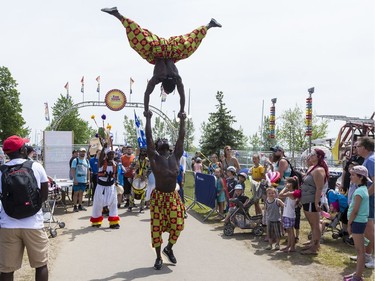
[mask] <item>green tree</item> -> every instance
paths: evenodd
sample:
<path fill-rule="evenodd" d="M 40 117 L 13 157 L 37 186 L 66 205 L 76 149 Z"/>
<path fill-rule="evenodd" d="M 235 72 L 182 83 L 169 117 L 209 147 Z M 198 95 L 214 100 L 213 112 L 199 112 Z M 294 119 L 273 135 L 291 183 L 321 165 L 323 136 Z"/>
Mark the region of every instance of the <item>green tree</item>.
<path fill-rule="evenodd" d="M 243 150 L 246 148 L 247 138 L 243 133 L 243 131 L 241 127 L 237 130 L 233 128 L 234 123 L 236 123 L 235 117 L 231 115 L 231 111 L 226 108 L 223 101 L 224 95 L 222 91 L 217 91 L 216 98 L 219 103 L 220 104 L 216 105 L 217 111 L 209 114 L 208 122 L 203 122 L 201 126 L 203 134 L 199 142 L 201 147 L 202 152 L 208 155 L 214 153 L 218 153 L 218 151 L 226 145 L 229 145 L 238 150 Z"/>
<path fill-rule="evenodd" d="M 50 131 L 52 127 L 57 131 L 73 131 L 75 144 L 84 144 L 88 143 L 89 139 L 95 135 L 96 131 L 89 126 L 87 121 L 85 121 L 79 117 L 78 109 L 74 107 L 73 101 L 70 96 L 64 96 L 61 94 L 57 101 L 52 108 L 52 113 L 53 119 L 50 126 L 45 129 Z"/>
<path fill-rule="evenodd" d="M 22 137 L 25 137 L 29 135 L 30 131 L 29 127 L 25 127 L 25 121 L 21 115 L 22 111 L 22 106 L 19 99 L 20 93 L 16 90 L 17 82 L 13 78 L 8 68 L 3 66 L 4 67 L 0 67 L 0 106 L 2 113 L 0 116 L 0 140 L 4 140 L 8 137 L 12 135 L 18 135 Z"/>
<path fill-rule="evenodd" d="M 294 157 L 294 151 L 302 151 L 308 148 L 309 144 L 309 139 L 305 135 L 305 115 L 303 110 L 296 105 L 294 109 L 289 109 L 284 112 L 279 119 L 280 125 L 276 124 L 278 128 L 277 133 L 278 139 L 286 148 L 288 150 L 292 152 L 292 157 Z M 327 134 L 328 120 L 323 120 L 320 122 L 313 118 L 313 131 L 312 140 L 320 138 L 324 138 Z"/>

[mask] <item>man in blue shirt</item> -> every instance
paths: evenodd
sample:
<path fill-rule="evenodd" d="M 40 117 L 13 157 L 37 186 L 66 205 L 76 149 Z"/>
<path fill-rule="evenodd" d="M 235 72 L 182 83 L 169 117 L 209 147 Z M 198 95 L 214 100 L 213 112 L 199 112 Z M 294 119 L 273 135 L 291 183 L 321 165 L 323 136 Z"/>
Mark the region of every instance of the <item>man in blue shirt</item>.
<path fill-rule="evenodd" d="M 73 205 L 74 203 L 73 211 L 75 212 L 82 211 L 86 211 L 86 208 L 82 207 L 83 193 L 86 189 L 86 187 L 90 181 L 90 166 L 89 162 L 86 158 L 86 149 L 82 147 L 79 150 L 79 156 L 72 161 L 71 169 L 71 173 L 73 176 L 73 189 L 74 193 L 73 198 Z M 78 203 L 78 208 L 77 206 Z"/>

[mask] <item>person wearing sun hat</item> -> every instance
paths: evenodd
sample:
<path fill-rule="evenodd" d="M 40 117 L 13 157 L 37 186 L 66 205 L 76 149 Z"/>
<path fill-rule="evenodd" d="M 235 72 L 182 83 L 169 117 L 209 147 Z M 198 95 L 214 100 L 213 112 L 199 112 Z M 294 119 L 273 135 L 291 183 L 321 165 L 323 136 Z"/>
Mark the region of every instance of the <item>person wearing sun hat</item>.
<path fill-rule="evenodd" d="M 350 171 L 351 176 L 350 177 L 351 181 L 358 186 L 354 192 L 352 198 L 348 211 L 348 231 L 352 236 L 356 250 L 357 254 L 357 264 L 355 273 L 351 274 L 350 276 L 346 276 L 346 280 L 363 280 L 362 278 L 363 270 L 365 266 L 365 259 L 364 234 L 368 220 L 369 214 L 369 195 L 367 187 L 367 183 L 372 181 L 368 176 L 368 171 L 366 167 L 359 165 L 353 167 Z"/>
<path fill-rule="evenodd" d="M 23 254 L 25 247 L 27 250 L 30 266 L 36 270 L 36 276 L 39 276 L 40 280 L 48 280 L 48 237 L 44 229 L 44 220 L 42 208 L 34 215 L 20 219 L 13 218 L 6 213 L 6 209 L 3 209 L 0 214 L 0 280 L 14 280 L 14 271 L 18 270 L 22 266 Z M 10 161 L 3 165 L 9 166 L 19 165 L 27 162 L 27 151 L 26 144 L 30 140 L 14 135 L 3 141 L 3 149 L 10 159 Z M 40 191 L 40 196 L 42 203 L 48 198 L 48 177 L 43 167 L 40 163 L 33 161 L 28 161 L 33 164 L 30 165 Z M 2 181 L 0 181 L 0 194 L 2 191 Z M 0 170 L 0 179 L 3 173 Z"/>

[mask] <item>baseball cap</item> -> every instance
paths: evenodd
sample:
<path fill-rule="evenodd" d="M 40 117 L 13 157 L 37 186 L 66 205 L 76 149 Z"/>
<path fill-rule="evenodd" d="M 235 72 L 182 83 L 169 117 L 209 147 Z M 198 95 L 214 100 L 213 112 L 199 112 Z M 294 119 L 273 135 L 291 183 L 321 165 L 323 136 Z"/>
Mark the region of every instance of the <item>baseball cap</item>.
<path fill-rule="evenodd" d="M 368 176 L 368 171 L 366 167 L 361 165 L 357 165 L 359 166 L 355 166 L 349 171 L 352 173 L 354 173 L 358 175 L 364 176 L 368 181 L 372 182 L 372 181 Z"/>
<path fill-rule="evenodd" d="M 241 172 L 237 175 L 239 176 L 243 176 L 246 180 L 247 177 L 247 174 L 245 172 Z"/>
<path fill-rule="evenodd" d="M 18 150 L 25 144 L 29 142 L 29 139 L 18 137 L 20 136 L 14 135 L 9 137 L 3 142 L 3 149 L 6 154 L 14 152 Z"/>
<path fill-rule="evenodd" d="M 233 166 L 229 166 L 227 169 L 227 171 L 232 171 L 230 172 L 236 173 L 236 168 Z"/>
<path fill-rule="evenodd" d="M 202 161 L 202 160 L 199 156 L 198 158 L 197 156 L 196 161 Z"/>
<path fill-rule="evenodd" d="M 87 151 L 86 148 L 82 147 L 79 149 L 79 152 L 86 152 Z"/>
<path fill-rule="evenodd" d="M 242 185 L 238 184 L 234 187 L 234 190 L 242 190 L 243 189 Z"/>
<path fill-rule="evenodd" d="M 280 151 L 284 151 L 284 150 L 280 145 L 276 145 L 270 148 L 270 150 L 274 152 Z"/>

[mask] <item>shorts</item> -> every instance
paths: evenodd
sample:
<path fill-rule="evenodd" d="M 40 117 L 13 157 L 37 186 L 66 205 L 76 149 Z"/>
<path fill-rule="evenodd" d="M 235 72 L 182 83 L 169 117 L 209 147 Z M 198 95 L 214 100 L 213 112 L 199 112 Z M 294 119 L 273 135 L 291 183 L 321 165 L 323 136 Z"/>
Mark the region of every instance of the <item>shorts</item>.
<path fill-rule="evenodd" d="M 310 202 L 310 203 L 303 204 L 302 207 L 303 205 L 303 210 L 307 212 L 317 212 L 316 207 L 315 209 L 315 204 L 314 202 Z"/>
<path fill-rule="evenodd" d="M 294 227 L 295 225 L 295 218 L 284 217 L 283 215 L 282 220 L 283 226 L 285 229 L 289 229 Z"/>
<path fill-rule="evenodd" d="M 0 228 L 0 272 L 8 273 L 13 272 L 21 268 L 24 251 L 26 246 L 30 266 L 33 268 L 38 268 L 48 264 L 48 237 L 46 232 L 42 229 L 14 229 Z"/>
<path fill-rule="evenodd" d="M 362 223 L 353 221 L 353 223 L 351 225 L 351 229 L 353 234 L 364 234 L 364 233 L 367 223 Z"/>
<path fill-rule="evenodd" d="M 162 232 L 170 232 L 168 243 L 175 244 L 181 232 L 184 228 L 184 215 L 185 211 L 184 206 L 178 193 L 176 192 L 164 193 L 154 189 L 152 192 L 150 200 L 151 229 L 152 246 L 154 247 L 160 247 L 163 242 L 162 237 Z"/>
<path fill-rule="evenodd" d="M 283 231 L 281 226 L 281 222 L 280 221 L 272 222 L 274 221 L 270 221 L 268 222 L 267 223 L 267 235 L 269 239 L 273 240 L 278 239 L 283 235 Z"/>
<path fill-rule="evenodd" d="M 73 185 L 73 190 L 74 192 L 81 191 L 85 191 L 86 189 L 86 185 L 87 187 L 86 183 L 78 183 L 77 185 Z"/>

